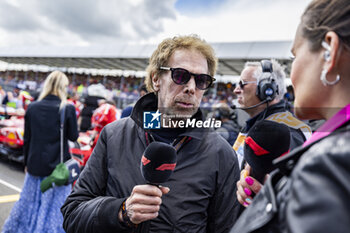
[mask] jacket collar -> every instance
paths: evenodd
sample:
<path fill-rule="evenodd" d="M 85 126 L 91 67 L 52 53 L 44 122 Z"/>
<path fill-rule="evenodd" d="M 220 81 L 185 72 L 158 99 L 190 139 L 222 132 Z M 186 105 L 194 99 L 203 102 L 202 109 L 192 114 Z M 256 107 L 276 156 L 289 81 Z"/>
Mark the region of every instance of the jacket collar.
<path fill-rule="evenodd" d="M 321 138 L 326 136 L 337 129 L 338 128 L 350 121 L 350 104 L 349 104 L 343 108 L 338 112 L 331 118 L 328 120 L 314 132 L 311 138 L 304 143 L 304 146 L 317 140 Z"/>
<path fill-rule="evenodd" d="M 281 101 L 275 104 L 271 105 L 266 109 L 261 112 L 257 115 L 247 120 L 246 123 L 245 131 L 249 131 L 250 128 L 257 122 L 264 119 L 265 116 L 265 118 L 274 113 L 279 112 L 287 111 L 286 108 L 286 104 L 284 100 L 281 100 Z M 266 114 L 265 112 L 266 110 Z"/>
<path fill-rule="evenodd" d="M 55 95 L 50 94 L 48 95 L 47 96 L 42 99 L 44 100 L 55 100 L 60 102 L 61 101 L 59 97 Z"/>
<path fill-rule="evenodd" d="M 296 148 L 286 155 L 283 156 L 275 159 L 274 161 L 273 159 L 273 163 L 279 170 L 279 171 L 285 175 L 289 176 L 295 166 L 301 157 L 304 153 L 306 151 L 315 144 L 324 139 L 332 135 L 333 135 L 347 131 L 350 131 L 350 120 L 347 120 L 342 126 L 324 137 L 317 138 L 317 139 L 313 141 L 308 144 L 305 144 Z"/>
<path fill-rule="evenodd" d="M 153 93 L 148 93 L 139 99 L 134 106 L 133 111 L 132 109 L 131 117 L 134 121 L 139 127 L 143 128 L 143 115 L 145 111 L 157 111 L 158 107 L 158 100 L 157 96 Z M 180 136 L 188 136 L 194 138 L 199 139 L 203 138 L 203 131 L 209 131 L 205 129 L 192 128 L 188 128 L 185 132 L 179 135 Z M 202 112 L 199 108 L 195 115 L 191 117 L 200 120 L 204 120 L 204 117 Z M 145 131 L 151 131 L 146 129 L 145 129 Z"/>

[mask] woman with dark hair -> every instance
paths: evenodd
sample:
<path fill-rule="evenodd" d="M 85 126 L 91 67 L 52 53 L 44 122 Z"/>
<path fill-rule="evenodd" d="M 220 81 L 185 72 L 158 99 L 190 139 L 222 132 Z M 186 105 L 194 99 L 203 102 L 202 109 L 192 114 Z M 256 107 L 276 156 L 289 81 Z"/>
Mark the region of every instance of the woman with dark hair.
<path fill-rule="evenodd" d="M 306 9 L 301 18 L 301 22 L 297 30 L 292 48 L 292 52 L 295 57 L 291 71 L 291 78 L 295 92 L 295 114 L 302 119 L 325 119 L 326 121 L 303 146 L 294 150 L 290 154 L 276 160 L 277 169 L 273 172 L 263 186 L 252 177 L 243 175 L 237 184 L 238 190 L 237 195 L 240 202 L 250 198 L 243 191 L 247 189 L 255 193 L 259 192 L 237 222 L 231 232 L 318 232 L 349 232 L 350 226 L 350 207 L 349 203 L 350 191 L 350 124 L 350 13 L 350 7 L 349 0 L 313 0 Z"/>
<path fill-rule="evenodd" d="M 63 73 L 59 71 L 54 71 L 46 78 L 43 89 L 39 97 L 39 101 L 31 103 L 28 107 L 25 117 L 24 144 L 24 159 L 26 175 L 23 188 L 18 202 L 16 202 L 2 230 L 3 233 L 26 232 L 32 232 L 39 233 L 43 232 L 52 233 L 64 232 L 62 225 L 63 218 L 60 212 L 60 208 L 71 191 L 71 185 L 56 186 L 42 193 L 40 189 L 40 183 L 46 176 L 50 175 L 60 161 L 60 110 L 65 106 L 64 137 L 64 161 L 70 159 L 70 155 L 68 149 L 68 140 L 75 141 L 78 137 L 77 123 L 74 105 L 66 104 L 67 95 L 66 90 L 69 82 L 67 76 Z"/>

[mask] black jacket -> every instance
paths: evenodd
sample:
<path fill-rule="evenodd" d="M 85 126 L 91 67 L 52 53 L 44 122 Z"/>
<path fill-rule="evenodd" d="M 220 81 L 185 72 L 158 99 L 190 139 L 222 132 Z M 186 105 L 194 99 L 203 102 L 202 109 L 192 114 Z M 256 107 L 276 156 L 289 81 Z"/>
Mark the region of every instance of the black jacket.
<path fill-rule="evenodd" d="M 244 140 L 240 139 L 240 134 L 247 135 L 250 129 L 258 122 L 265 119 L 271 120 L 288 126 L 290 131 L 290 144 L 289 148 L 292 150 L 303 144 L 311 135 L 312 133 L 311 129 L 308 125 L 303 122 L 299 120 L 291 113 L 286 109 L 286 104 L 284 100 L 282 100 L 278 103 L 270 106 L 264 111 L 246 121 L 246 125 L 240 133 L 233 147 L 237 153 L 238 157 L 241 162 L 241 167 L 244 168 L 244 152 L 243 148 L 244 144 L 243 145 Z"/>
<path fill-rule="evenodd" d="M 173 174 L 163 185 L 170 188 L 170 192 L 162 197 L 162 203 L 158 217 L 148 222 L 149 232 L 227 232 L 234 223 L 238 213 L 239 205 L 235 195 L 236 191 L 236 183 L 239 178 L 239 170 L 238 163 L 233 150 L 225 140 L 215 132 L 197 131 L 193 129 L 182 134 L 192 137 L 190 141 L 184 144 L 178 151 L 177 164 Z M 122 203 L 130 194 L 134 186 L 145 183 L 140 171 L 140 165 L 141 157 L 147 145 L 145 133 L 143 126 L 143 111 L 155 111 L 157 106 L 157 100 L 155 95 L 151 93 L 143 97 L 136 103 L 131 116 L 109 124 L 102 130 L 99 140 L 89 160 L 72 192 L 61 209 L 64 217 L 64 229 L 68 232 L 102 232 L 132 232 L 118 221 L 118 212 Z M 143 223 L 138 227 L 137 232 L 146 232 L 147 224 Z"/>
<path fill-rule="evenodd" d="M 56 166 L 60 161 L 60 117 L 59 110 L 60 100 L 57 96 L 49 95 L 40 101 L 34 102 L 29 105 L 25 115 L 24 144 L 24 162 L 30 174 L 36 176 L 49 176 Z M 67 104 L 66 107 L 64 127 L 64 161 L 68 160 L 70 156 L 68 149 L 67 139 L 74 141 L 78 138 L 77 121 L 74 105 Z"/>
<path fill-rule="evenodd" d="M 311 128 L 304 123 L 300 121 L 292 114 L 286 109 L 286 103 L 283 99 L 279 103 L 272 105 L 268 107 L 266 113 L 262 112 L 256 116 L 252 118 L 247 121 L 247 124 L 243 132 L 248 132 L 250 128 L 252 128 L 254 124 L 255 124 L 261 120 L 266 119 L 270 119 L 274 114 L 283 113 L 288 113 L 290 114 L 286 119 L 276 120 L 276 122 L 282 123 L 287 125 L 291 131 L 290 136 L 290 149 L 293 149 L 303 144 L 303 142 L 307 139 L 305 135 L 307 135 L 311 136 L 312 130 L 311 132 Z M 287 123 L 291 121 L 299 121 L 299 125 L 304 125 L 300 128 L 291 126 L 291 125 Z M 293 117 L 293 119 L 288 119 L 289 116 L 289 118 Z"/>
<path fill-rule="evenodd" d="M 102 97 L 94 96 L 87 96 L 84 101 L 84 107 L 81 112 L 80 115 L 81 120 L 80 125 L 80 130 L 82 131 L 86 131 L 90 129 L 91 129 L 91 118 L 93 114 L 94 110 L 95 110 L 99 107 L 98 102 L 99 100 L 103 99 Z"/>
<path fill-rule="evenodd" d="M 304 233 L 340 233 L 349 232 L 350 228 L 350 206 L 349 202 L 350 192 L 350 184 L 349 180 L 350 174 L 350 125 L 334 132 L 329 136 L 305 147 L 299 147 L 290 154 L 280 160 L 277 164 L 278 170 L 274 171 L 252 203 L 243 213 L 231 231 L 233 233 L 262 232 L 281 232 Z"/>

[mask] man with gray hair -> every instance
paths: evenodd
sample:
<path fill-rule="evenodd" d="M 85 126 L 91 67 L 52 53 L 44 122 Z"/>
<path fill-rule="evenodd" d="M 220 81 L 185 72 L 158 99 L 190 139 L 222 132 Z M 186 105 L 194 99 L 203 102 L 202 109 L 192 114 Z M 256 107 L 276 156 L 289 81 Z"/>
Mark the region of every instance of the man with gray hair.
<path fill-rule="evenodd" d="M 263 60 L 260 62 L 247 62 L 241 74 L 241 79 L 236 87 L 234 91 L 238 98 L 239 108 L 244 110 L 249 114 L 250 118 L 246 121 L 246 125 L 239 134 L 232 148 L 236 151 L 241 169 L 243 169 L 244 163 L 244 145 L 246 137 L 249 131 L 254 125 L 262 120 L 271 120 L 288 126 L 290 130 L 290 144 L 289 148 L 292 149 L 302 144 L 307 138 L 311 136 L 311 128 L 296 118 L 291 112 L 287 111 L 285 101 L 282 99 L 286 91 L 285 80 L 286 76 L 282 66 L 275 60 Z M 240 203 L 245 207 L 249 205 L 252 199 L 251 195 L 260 190 L 253 190 L 257 181 L 253 177 L 249 177 L 250 184 L 246 184 L 246 177 L 250 172 L 250 167 L 247 165 L 241 173 L 241 178 L 237 185 L 237 197 Z M 279 142 L 276 140 L 276 146 L 279 146 Z"/>

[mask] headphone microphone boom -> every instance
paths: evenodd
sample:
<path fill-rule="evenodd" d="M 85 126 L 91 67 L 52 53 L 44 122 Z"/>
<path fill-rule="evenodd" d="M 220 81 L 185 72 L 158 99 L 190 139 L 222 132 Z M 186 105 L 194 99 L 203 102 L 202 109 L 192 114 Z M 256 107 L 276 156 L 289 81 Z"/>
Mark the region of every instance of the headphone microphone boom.
<path fill-rule="evenodd" d="M 165 182 L 169 179 L 173 172 L 176 166 L 177 158 L 176 151 L 174 147 L 168 144 L 161 142 L 153 141 L 155 142 L 150 143 L 145 150 L 143 155 L 142 155 L 140 167 L 142 175 L 149 184 L 158 185 Z"/>
<path fill-rule="evenodd" d="M 259 103 L 252 106 L 246 107 L 237 107 L 236 105 L 232 105 L 230 106 L 232 110 L 233 109 L 240 109 L 245 110 L 254 108 L 259 106 L 263 104 L 268 102 L 268 100 L 266 100 L 259 102 Z"/>

